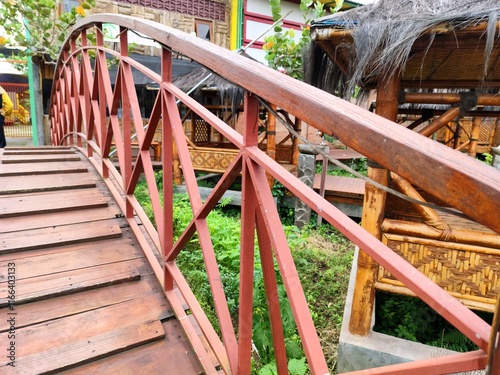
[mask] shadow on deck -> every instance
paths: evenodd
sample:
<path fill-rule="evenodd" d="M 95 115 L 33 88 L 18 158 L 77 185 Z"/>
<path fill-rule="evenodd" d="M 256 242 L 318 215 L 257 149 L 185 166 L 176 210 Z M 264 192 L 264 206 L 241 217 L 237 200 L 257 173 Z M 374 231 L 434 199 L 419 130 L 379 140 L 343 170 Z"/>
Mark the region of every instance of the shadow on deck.
<path fill-rule="evenodd" d="M 42 148 L 7 148 L 0 151 L 0 338 L 2 352 L 10 354 L 0 356 L 0 373 L 17 374 L 61 373 L 96 374 L 112 373 L 127 374 L 200 374 L 202 369 L 180 324 L 174 314 L 140 247 L 121 212 L 99 175 L 85 157 L 71 148 L 46 147 Z"/>

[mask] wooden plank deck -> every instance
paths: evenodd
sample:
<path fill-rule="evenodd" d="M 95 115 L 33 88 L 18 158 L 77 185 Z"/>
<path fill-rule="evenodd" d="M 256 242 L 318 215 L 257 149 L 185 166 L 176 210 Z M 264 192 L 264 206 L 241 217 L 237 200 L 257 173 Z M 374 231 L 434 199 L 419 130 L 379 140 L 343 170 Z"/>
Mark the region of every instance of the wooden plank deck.
<path fill-rule="evenodd" d="M 331 195 L 332 196 L 351 198 L 355 200 L 363 199 L 365 188 L 365 181 L 361 179 L 349 177 L 337 176 L 325 175 L 325 196 Z M 321 174 L 316 174 L 314 178 L 313 188 L 316 190 L 320 189 L 321 178 Z"/>
<path fill-rule="evenodd" d="M 92 165 L 75 149 L 47 147 L 43 148 L 12 148 L 0 149 L 0 347 L 4 355 L 0 356 L 0 374 L 41 374 L 56 373 L 79 374 L 199 374 L 203 371 L 152 270 L 114 200 Z"/>
<path fill-rule="evenodd" d="M 325 178 L 325 187 L 324 198 L 337 207 L 347 215 L 354 218 L 360 218 L 362 214 L 362 209 L 364 197 L 365 185 L 365 181 L 361 179 L 348 177 L 327 175 Z M 313 187 L 318 193 L 320 191 L 321 181 L 321 174 L 316 174 L 314 178 Z"/>

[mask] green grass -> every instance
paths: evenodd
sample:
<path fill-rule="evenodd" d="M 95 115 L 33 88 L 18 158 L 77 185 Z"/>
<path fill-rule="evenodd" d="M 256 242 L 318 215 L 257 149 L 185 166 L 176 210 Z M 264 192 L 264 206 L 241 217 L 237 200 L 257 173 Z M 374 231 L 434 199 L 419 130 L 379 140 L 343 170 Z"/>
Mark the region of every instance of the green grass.
<path fill-rule="evenodd" d="M 310 228 L 299 229 L 293 226 L 285 226 L 285 230 L 312 316 L 326 356 L 329 367 L 333 373 L 337 355 L 337 348 L 353 253 L 353 245 L 334 229 L 327 225 L 323 225 L 317 230 Z M 232 209 L 226 214 L 226 209 L 221 206 L 210 213 L 208 220 L 212 240 L 223 285 L 235 328 L 238 321 L 240 229 L 240 216 Z M 263 375 L 275 373 L 274 355 L 259 255 L 257 248 L 255 249 L 253 329 L 253 338 L 256 350 L 253 354 L 253 373 Z M 181 252 L 176 261 L 212 324 L 218 330 L 216 315 L 198 240 L 196 235 Z M 303 374 L 305 357 L 284 288 L 281 282 L 277 266 L 274 266 L 279 283 L 278 290 L 290 373 L 299 375 Z M 192 217 L 189 201 L 186 195 L 174 195 L 174 234 L 178 237 Z M 135 194 L 151 218 L 152 214 L 146 183 L 140 183 Z"/>

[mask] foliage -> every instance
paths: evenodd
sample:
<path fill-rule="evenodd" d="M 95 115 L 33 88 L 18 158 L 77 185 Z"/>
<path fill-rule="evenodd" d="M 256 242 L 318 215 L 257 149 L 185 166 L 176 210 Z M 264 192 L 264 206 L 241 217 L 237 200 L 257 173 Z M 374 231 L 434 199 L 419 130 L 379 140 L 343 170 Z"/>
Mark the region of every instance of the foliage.
<path fill-rule="evenodd" d="M 288 191 L 280 182 L 275 180 L 272 189 L 272 194 L 276 201 L 279 215 L 283 223 L 287 225 L 293 225 L 295 216 L 294 208 L 286 204 L 285 198 L 287 197 Z"/>
<path fill-rule="evenodd" d="M 50 59 L 55 60 L 64 41 L 67 33 L 77 20 L 85 15 L 87 11 L 95 5 L 95 0 L 82 0 L 77 7 L 73 7 L 70 11 L 60 12 L 64 5 L 64 1 L 60 0 L 7 0 L 0 3 L 0 15 L 2 19 L 2 25 L 6 34 L 0 37 L 0 44 L 8 44 L 17 47 L 21 47 L 20 56 L 34 56 L 44 60 Z"/>
<path fill-rule="evenodd" d="M 420 299 L 388 293 L 378 292 L 377 295 L 376 314 L 374 330 L 383 333 L 408 340 L 461 352 L 471 351 L 478 348 L 471 341 L 453 327 L 443 318 Z"/>
<path fill-rule="evenodd" d="M 493 159 L 493 155 L 489 153 L 483 153 L 481 154 L 482 158 L 481 158 L 483 162 L 489 165 L 492 165 Z"/>
<path fill-rule="evenodd" d="M 323 225 L 317 229 L 307 227 L 300 229 L 294 226 L 285 226 L 284 230 L 295 261 L 314 321 L 324 347 L 332 349 L 325 352 L 329 366 L 334 369 L 336 354 L 336 344 L 338 340 L 353 253 L 353 245 L 343 236 L 329 225 Z M 221 278 L 234 325 L 237 326 L 238 318 L 240 251 L 240 238 L 241 224 L 239 215 L 226 215 L 225 209 L 217 208 L 211 212 L 207 219 Z M 256 246 L 254 254 L 253 337 L 254 348 L 253 357 L 253 373 L 261 375 L 277 373 L 274 355 L 262 269 L 260 263 L 259 252 Z M 208 282 L 198 239 L 195 235 L 179 255 L 176 261 L 212 324 L 217 329 L 218 325 L 211 292 Z M 275 271 L 278 282 L 278 291 L 288 362 L 288 370 L 290 374 L 302 375 L 307 373 L 307 365 L 294 320 L 278 270 L 275 265 Z M 192 219 L 192 213 L 188 197 L 184 194 L 174 194 L 174 225 L 175 235 L 177 238 Z M 137 186 L 135 195 L 151 219 L 152 213 L 146 184 L 143 180 Z M 285 196 L 285 188 L 277 186 L 278 195 Z M 157 172 L 156 181 L 161 186 L 161 172 Z"/>
<path fill-rule="evenodd" d="M 352 159 L 348 165 L 348 166 L 361 174 L 366 176 L 367 170 L 367 162 L 366 158 L 361 158 L 359 159 Z M 337 176 L 354 177 L 354 175 L 347 171 L 338 167 L 328 168 L 327 175 Z M 316 169 L 315 174 L 322 174 L 322 162 L 316 164 Z M 333 166 L 332 164 L 329 165 Z"/>
<path fill-rule="evenodd" d="M 220 210 L 216 209 L 211 212 L 207 218 L 221 278 L 228 303 L 229 309 L 235 326 L 238 319 L 240 249 L 240 221 L 238 217 L 224 215 Z M 255 251 L 254 289 L 253 330 L 254 343 L 256 350 L 255 367 L 263 366 L 272 362 L 274 358 L 274 351 L 272 342 L 262 270 L 259 261 L 258 251 Z M 213 299 L 204 267 L 203 259 L 198 239 L 193 237 L 188 246 L 177 256 L 177 263 L 194 291 L 200 303 L 214 327 L 218 326 Z M 300 346 L 293 317 L 287 301 L 284 288 L 280 283 L 278 290 L 286 342 L 287 353 L 290 358 L 302 358 L 304 354 Z M 180 235 L 192 217 L 189 201 L 186 195 L 174 195 L 174 227 L 176 236 Z"/>
<path fill-rule="evenodd" d="M 300 10 L 304 20 L 304 26 L 302 26 L 300 37 L 297 42 L 295 35 L 295 29 L 289 29 L 283 32 L 283 21 L 279 22 L 274 29 L 275 34 L 265 38 L 265 43 L 262 48 L 266 51 L 265 57 L 270 67 L 298 79 L 302 79 L 302 51 L 304 47 L 310 40 L 310 24 L 313 19 L 323 16 L 326 11 L 323 3 L 317 0 L 300 0 Z M 270 0 L 270 4 L 273 18 L 275 22 L 282 18 L 281 11 L 280 0 Z M 336 7 L 329 9 L 333 13 L 341 8 L 343 0 L 335 0 Z"/>

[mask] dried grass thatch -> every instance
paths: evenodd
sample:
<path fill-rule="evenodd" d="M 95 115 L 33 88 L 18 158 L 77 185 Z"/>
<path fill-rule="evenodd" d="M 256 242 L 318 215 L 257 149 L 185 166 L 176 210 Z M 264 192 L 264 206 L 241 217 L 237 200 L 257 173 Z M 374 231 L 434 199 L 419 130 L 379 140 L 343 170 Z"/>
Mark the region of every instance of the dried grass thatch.
<path fill-rule="evenodd" d="M 326 28 L 349 33 L 350 42 L 335 47 L 347 49 L 350 57 L 346 67 L 340 67 L 332 63 L 330 50 L 330 58 L 313 42 L 304 57 L 304 76 L 306 81 L 316 86 L 345 97 L 350 97 L 356 86 L 362 86 L 363 82 L 369 81 L 385 75 L 392 75 L 400 69 L 404 69 L 415 41 L 423 36 L 429 48 L 437 34 L 445 32 L 452 33 L 486 22 L 487 26 L 484 31 L 486 41 L 482 60 L 484 77 L 491 68 L 490 56 L 495 43 L 500 16 L 500 2 L 496 0 L 380 0 L 379 2 L 315 20 L 312 25 L 312 35 L 314 40 L 314 31 Z"/>
<path fill-rule="evenodd" d="M 203 98 L 203 92 L 209 90 L 216 93 L 219 97 L 220 103 L 225 103 L 228 98 L 234 107 L 242 103 L 244 92 L 242 88 L 226 80 L 218 75 L 203 67 L 199 67 L 184 75 L 179 76 L 173 79 L 173 84 L 185 92 L 188 92 L 194 88 L 191 94 L 196 100 L 201 102 Z"/>

